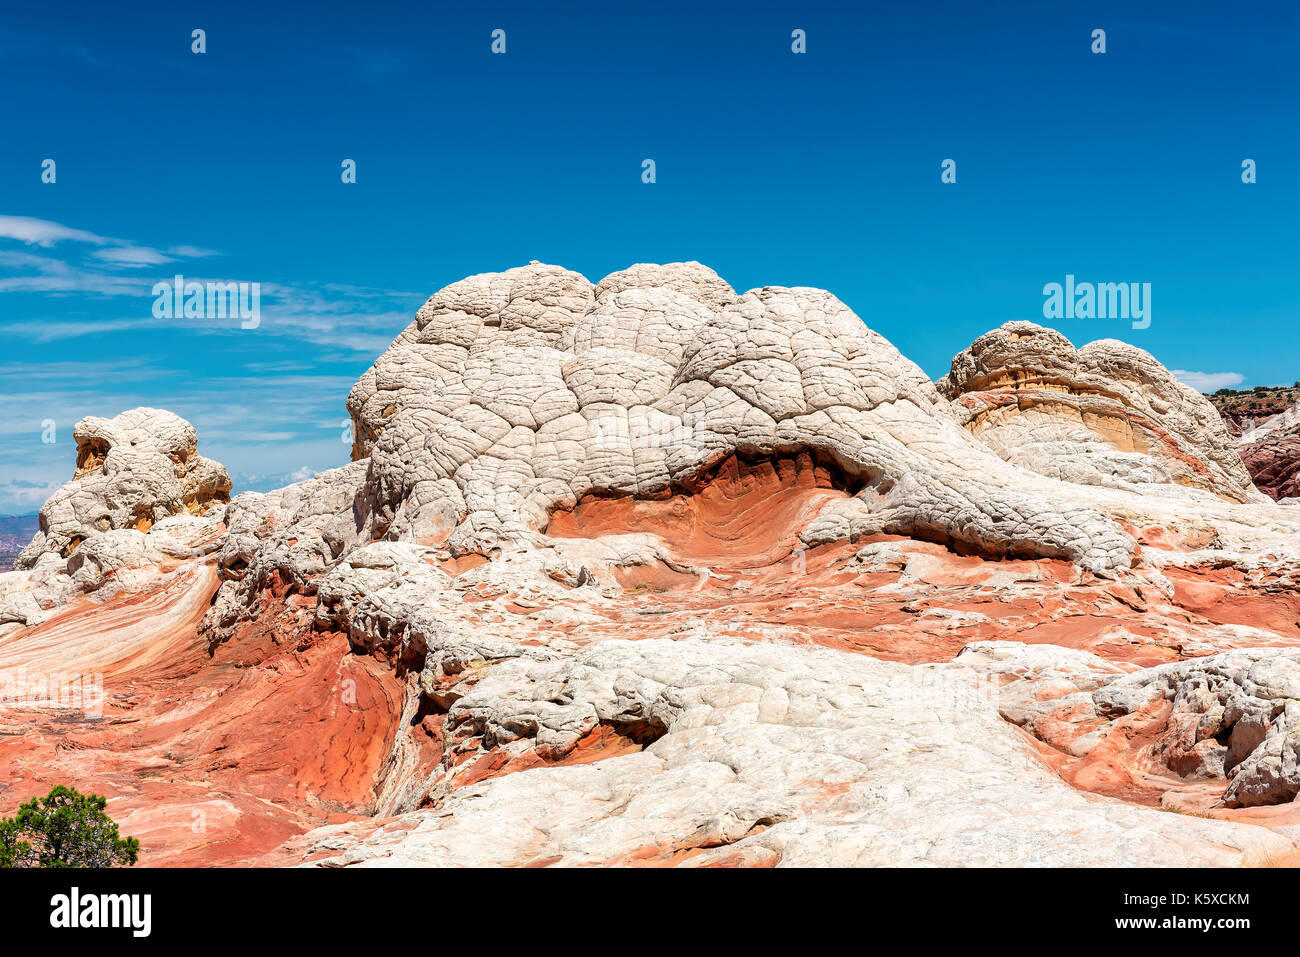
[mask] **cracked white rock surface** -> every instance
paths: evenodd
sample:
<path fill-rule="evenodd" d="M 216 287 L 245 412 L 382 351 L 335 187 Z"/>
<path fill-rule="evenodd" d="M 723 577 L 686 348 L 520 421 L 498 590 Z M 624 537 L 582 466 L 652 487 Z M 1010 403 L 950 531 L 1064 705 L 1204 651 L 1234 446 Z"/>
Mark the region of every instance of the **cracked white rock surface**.
<path fill-rule="evenodd" d="M 565 661 L 511 660 L 451 710 L 462 724 L 508 738 L 527 734 L 561 747 L 595 722 L 662 724 L 661 736 L 643 751 L 586 765 L 528 770 L 450 791 L 432 810 L 389 821 L 359 839 L 347 828 L 321 828 L 310 836 L 319 854 L 345 833 L 348 849 L 316 861 L 317 865 L 424 866 L 618 863 L 649 854 L 693 866 L 723 861 L 801 866 L 1088 865 L 1230 864 L 1290 847 L 1288 841 L 1263 829 L 1219 821 L 1189 819 L 1080 794 L 1039 763 L 1024 739 L 975 694 L 959 667 L 948 667 L 946 696 L 921 669 L 812 649 L 703 640 L 604 641 Z"/>
<path fill-rule="evenodd" d="M 147 531 L 153 523 L 180 513 L 202 514 L 228 500 L 231 482 L 223 466 L 198 454 L 196 430 L 187 421 L 167 411 L 143 407 L 126 411 L 111 419 L 87 416 L 76 423 L 77 464 L 74 478 L 58 489 L 40 509 L 40 529 L 15 562 L 15 569 L 32 568 L 43 554 L 52 553 L 66 558 L 86 539 L 117 528 Z"/>
<path fill-rule="evenodd" d="M 629 269 L 592 287 L 574 273 L 540 264 L 464 280 L 436 294 L 348 397 L 361 455 L 369 453 L 367 531 L 417 542 L 445 540 L 457 554 L 538 545 L 550 512 L 592 494 L 664 495 L 729 455 L 768 456 L 811 450 L 839 468 L 858 499 L 809 531 L 817 541 L 885 532 L 939 538 L 983 550 L 1066 557 L 1101 575 L 1128 567 L 1132 541 L 1113 523 L 1084 504 L 1051 498 L 1046 488 L 1016 488 L 1006 465 L 966 433 L 923 373 L 833 296 L 819 289 L 770 287 L 731 297 L 724 282 L 698 263 Z"/>

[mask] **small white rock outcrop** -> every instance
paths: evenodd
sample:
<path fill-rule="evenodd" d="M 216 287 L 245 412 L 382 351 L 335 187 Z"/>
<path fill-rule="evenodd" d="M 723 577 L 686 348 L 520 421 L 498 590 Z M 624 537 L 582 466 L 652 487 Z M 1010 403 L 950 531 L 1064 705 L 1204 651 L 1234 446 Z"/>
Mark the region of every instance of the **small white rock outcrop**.
<path fill-rule="evenodd" d="M 19 570 L 33 567 L 43 554 L 51 553 L 67 559 L 86 539 L 120 528 L 146 532 L 158 521 L 182 513 L 200 515 L 228 501 L 232 483 L 223 465 L 197 454 L 197 435 L 191 423 L 168 411 L 143 407 L 126 411 L 110 419 L 86 416 L 73 427 L 77 450 L 76 473 L 40 508 L 38 532 L 14 564 Z"/>

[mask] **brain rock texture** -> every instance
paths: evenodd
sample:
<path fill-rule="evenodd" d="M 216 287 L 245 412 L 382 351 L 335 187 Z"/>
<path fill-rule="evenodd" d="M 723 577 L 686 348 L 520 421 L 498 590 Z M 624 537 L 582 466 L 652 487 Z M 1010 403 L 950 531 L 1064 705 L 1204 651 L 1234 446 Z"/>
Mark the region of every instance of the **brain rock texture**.
<path fill-rule="evenodd" d="M 662 497 L 685 487 L 729 456 L 758 459 L 808 451 L 835 470 L 847 495 L 802 532 L 809 544 L 884 532 L 930 538 L 983 553 L 1065 557 L 1100 575 L 1128 566 L 1132 543 L 1115 524 L 1085 505 L 1064 502 L 1020 476 L 970 434 L 924 373 L 831 294 L 819 289 L 768 287 L 737 295 L 717 274 L 697 263 L 632 266 L 593 285 L 578 273 L 537 263 L 500 273 L 472 277 L 438 291 L 353 389 L 348 401 L 355 432 L 354 457 L 371 459 L 356 517 L 361 537 L 448 543 L 454 554 L 537 546 L 552 514 L 591 496 Z"/>

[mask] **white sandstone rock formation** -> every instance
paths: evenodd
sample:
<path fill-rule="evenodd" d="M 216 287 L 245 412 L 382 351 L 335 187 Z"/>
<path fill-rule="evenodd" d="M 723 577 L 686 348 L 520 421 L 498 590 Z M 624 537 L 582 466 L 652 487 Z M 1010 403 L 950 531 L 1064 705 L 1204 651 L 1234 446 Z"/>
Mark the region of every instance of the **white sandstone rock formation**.
<path fill-rule="evenodd" d="M 1158 695 L 1172 702 L 1170 724 L 1155 749 L 1156 758 L 1184 777 L 1228 777 L 1224 803 L 1231 808 L 1290 802 L 1300 791 L 1300 653 L 1288 647 L 1227 652 L 1138 672 L 1115 681 L 1093 692 L 1093 700 L 1102 714 L 1128 714 L 1142 707 Z"/>
<path fill-rule="evenodd" d="M 57 609 L 80 596 L 89 595 L 98 602 L 156 587 L 174 573 L 180 563 L 220 550 L 230 480 L 223 466 L 196 453 L 196 432 L 188 422 L 167 411 L 137 407 L 108 420 L 90 416 L 76 423 L 77 460 L 74 478 L 60 487 L 41 508 L 39 530 L 8 573 L 0 574 L 0 634 L 41 624 Z"/>
<path fill-rule="evenodd" d="M 247 492 L 237 495 L 225 509 L 226 531 L 219 561 L 223 582 L 204 621 L 210 642 L 225 639 L 240 621 L 261 614 L 263 590 L 277 585 L 313 595 L 318 578 L 357 542 L 357 522 L 353 519 L 354 499 L 359 495 L 366 471 L 366 459 L 335 469 L 324 471 L 304 481 L 267 493 Z"/>
<path fill-rule="evenodd" d="M 660 498 L 693 488 L 726 459 L 811 454 L 836 476 L 842 492 L 799 530 L 803 543 L 813 545 L 885 533 L 926 538 L 987 556 L 1060 557 L 1097 576 L 1129 575 L 1137 545 L 1122 526 L 1157 526 L 1210 543 L 1203 551 L 1148 553 L 1147 563 L 1229 561 L 1260 577 L 1300 562 L 1300 513 L 1254 508 L 1259 501 L 1211 408 L 1139 349 L 1099 342 L 1076 353 L 1065 339 L 1031 324 L 1009 324 L 958 356 L 942 387 L 960 398 L 948 403 L 921 371 L 827 291 L 768 287 L 740 295 L 699 263 L 632 266 L 593 285 L 576 272 L 539 264 L 464 279 L 436 293 L 352 390 L 347 403 L 355 425 L 354 463 L 275 493 L 241 496 L 230 506 L 230 530 L 222 555 L 223 584 L 205 623 L 211 641 L 220 641 L 258 611 L 277 583 L 310 596 L 324 573 L 374 540 L 404 542 L 436 549 L 439 561 L 472 556 L 530 555 L 538 573 L 560 583 L 609 585 L 613 568 L 658 561 L 703 579 L 710 571 L 678 565 L 652 536 L 618 536 L 594 542 L 547 537 L 551 515 L 595 496 Z M 1019 384 L 1055 395 L 1075 419 L 1099 429 L 1051 448 L 1059 478 L 1047 478 L 1041 444 L 1074 428 L 1054 422 L 968 431 L 957 420 L 975 407 L 1006 404 L 998 391 Z M 1148 450 L 1119 452 L 1102 437 L 1120 431 L 1122 421 L 1131 446 Z M 1172 588 L 1158 566 L 1140 572 L 1146 587 Z M 1021 468 L 1017 435 L 1038 471 Z M 1156 419 L 1172 427 L 1156 450 Z M 1216 477 L 1216 489 L 1194 487 L 1205 476 Z"/>
<path fill-rule="evenodd" d="M 967 429 L 1006 460 L 1039 473 L 1073 483 L 1169 493 L 1171 485 L 1203 489 L 1233 502 L 1257 502 L 1261 498 L 1235 451 L 1233 439 L 1208 399 L 1181 383 L 1147 352 L 1117 340 L 1096 340 L 1077 350 L 1061 333 L 1028 322 L 1015 321 L 983 335 L 953 359 L 951 371 L 936 384 Z"/>
<path fill-rule="evenodd" d="M 1062 556 L 1102 575 L 1128 566 L 1132 543 L 1113 523 L 1085 505 L 1059 501 L 1014 479 L 1017 474 L 964 431 L 923 373 L 828 292 L 805 288 L 767 288 L 728 298 L 725 283 L 697 262 L 655 267 L 641 266 L 607 277 L 597 288 L 566 269 L 536 265 L 461 281 L 437 293 L 349 396 L 359 455 L 370 454 L 364 522 L 369 535 L 420 541 L 447 541 L 454 554 L 538 545 L 551 512 L 591 495 L 663 496 L 730 455 L 765 457 L 797 450 L 813 452 L 839 470 L 853 498 L 808 530 L 809 542 L 884 532 L 931 537 L 990 553 Z"/>
<path fill-rule="evenodd" d="M 170 412 L 149 408 L 136 408 L 109 419 L 86 417 L 76 423 L 73 434 L 77 445 L 76 473 L 39 509 L 40 530 L 15 562 L 15 569 L 32 568 L 43 554 L 53 553 L 66 558 L 85 540 L 110 530 L 131 528 L 146 533 L 155 522 L 180 513 L 200 514 L 227 501 L 232 482 L 223 466 L 196 453 L 197 438 L 193 425 Z"/>
<path fill-rule="evenodd" d="M 1126 726 L 1130 717 L 1140 714 L 1161 723 L 1144 757 L 1187 781 L 1219 779 L 1225 783 L 1221 805 L 1234 808 L 1289 803 L 1300 793 L 1300 649 L 1291 646 L 1238 649 L 1142 669 L 1126 668 L 1092 654 L 1054 646 L 1029 646 L 1010 641 L 984 641 L 968 645 L 953 663 L 981 674 L 1015 678 L 996 692 L 997 708 L 1004 718 L 1047 740 L 1065 723 L 1088 729 L 1068 744 L 1071 754 L 1084 757 L 1112 734 L 1122 739 L 1133 734 Z"/>
<path fill-rule="evenodd" d="M 650 860 L 666 863 L 807 866 L 1153 866 L 1194 863 L 1227 865 L 1284 851 L 1290 843 L 1277 834 L 1245 825 L 1179 816 L 1090 797 L 1070 788 L 1038 760 L 1020 733 L 999 718 L 960 665 L 920 669 L 825 650 L 766 644 L 748 646 L 716 638 L 600 642 L 565 660 L 515 658 L 498 665 L 447 712 L 449 738 L 502 748 L 525 738 L 554 756 L 600 724 L 650 742 L 643 750 L 591 764 L 533 769 L 436 793 L 435 808 L 368 827 L 322 827 L 308 836 L 307 851 L 320 866 L 475 866 L 616 864 Z"/>
<path fill-rule="evenodd" d="M 809 451 L 839 475 L 846 494 L 801 532 L 807 545 L 884 533 L 919 536 L 987 554 L 1062 557 L 1097 575 L 1113 575 L 1129 568 L 1134 542 L 1116 523 L 1091 507 L 1085 496 L 1061 495 L 1059 486 L 1006 464 L 958 425 L 948 404 L 919 369 L 827 291 L 766 287 L 739 296 L 711 270 L 697 263 L 632 266 L 593 285 L 578 273 L 541 263 L 468 278 L 438 291 L 354 387 L 347 401 L 354 424 L 354 464 L 275 494 L 301 504 L 282 509 L 272 497 L 241 497 L 231 510 L 232 533 L 222 557 L 224 584 L 207 621 L 212 639 L 220 640 L 254 610 L 269 568 L 309 595 L 322 568 L 375 538 L 437 545 L 453 556 L 558 547 L 544 535 L 551 515 L 590 496 L 621 495 L 656 498 L 689 487 L 730 455 L 759 458 Z"/>

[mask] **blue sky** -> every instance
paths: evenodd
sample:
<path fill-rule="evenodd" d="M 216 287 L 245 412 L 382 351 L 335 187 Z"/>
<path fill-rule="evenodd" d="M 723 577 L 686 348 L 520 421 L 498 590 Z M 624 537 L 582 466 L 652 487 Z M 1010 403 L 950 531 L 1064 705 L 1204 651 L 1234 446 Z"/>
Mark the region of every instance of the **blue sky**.
<path fill-rule="evenodd" d="M 1003 3 L 356 4 L 319 0 L 298 14 L 261 4 L 8 5 L 0 17 L 0 390 L 0 512 L 31 512 L 73 469 L 72 423 L 146 403 L 171 409 L 197 425 L 201 451 L 227 464 L 239 488 L 266 488 L 346 461 L 344 400 L 351 384 L 436 289 L 463 276 L 542 259 L 599 277 L 637 261 L 703 260 L 741 290 L 763 285 L 825 286 L 936 378 L 969 340 L 1008 319 L 1042 319 L 1043 284 L 1064 279 L 1152 283 L 1151 328 L 1098 319 L 1055 323 L 1077 344 L 1109 336 L 1129 340 L 1209 385 L 1290 383 L 1300 379 L 1300 156 L 1297 4 Z M 189 279 L 261 282 L 263 320 L 255 331 L 228 320 L 155 320 L 151 285 L 180 272 Z M 507 30 L 507 55 L 490 53 L 492 29 Z M 942 159 L 957 160 L 957 184 L 940 184 Z M 790 53 L 792 29 L 807 30 L 807 54 Z M 1090 53 L 1092 29 L 1107 30 L 1107 53 Z M 342 159 L 357 160 L 357 183 L 340 183 Z M 192 29 L 206 29 L 207 53 L 190 53 Z M 1257 161 L 1258 183 L 1241 183 L 1242 159 Z M 641 183 L 642 159 L 656 160 L 657 183 Z M 57 161 L 57 182 L 41 183 L 43 159 Z M 57 423 L 57 442 L 40 441 L 45 419 Z"/>

